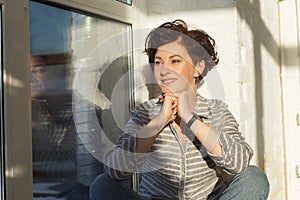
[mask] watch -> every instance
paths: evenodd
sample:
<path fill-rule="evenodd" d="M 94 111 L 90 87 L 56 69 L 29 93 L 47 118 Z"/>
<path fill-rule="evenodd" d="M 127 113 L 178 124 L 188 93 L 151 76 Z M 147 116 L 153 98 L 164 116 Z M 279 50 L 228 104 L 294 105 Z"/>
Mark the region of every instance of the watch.
<path fill-rule="evenodd" d="M 203 122 L 203 119 L 201 119 L 206 117 L 203 117 L 194 113 L 193 114 L 193 115 L 191 119 L 187 122 L 186 127 L 190 129 L 192 125 L 196 120 L 201 120 L 199 121 Z"/>

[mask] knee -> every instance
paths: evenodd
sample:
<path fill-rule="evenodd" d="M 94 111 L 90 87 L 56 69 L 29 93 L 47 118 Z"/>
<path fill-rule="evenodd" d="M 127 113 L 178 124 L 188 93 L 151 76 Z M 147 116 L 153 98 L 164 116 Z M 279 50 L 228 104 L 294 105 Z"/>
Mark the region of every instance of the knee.
<path fill-rule="evenodd" d="M 250 166 L 243 172 L 246 177 L 251 183 L 256 184 L 262 187 L 266 187 L 269 188 L 269 182 L 267 177 L 263 170 L 262 170 L 259 168 L 254 166 Z"/>
<path fill-rule="evenodd" d="M 267 177 L 264 172 L 260 169 L 254 166 L 249 166 L 249 167 L 240 173 L 234 176 L 227 188 L 223 191 L 219 199 L 238 199 L 253 200 L 251 199 L 263 200 L 267 199 L 269 194 L 269 183 Z"/>
<path fill-rule="evenodd" d="M 102 194 L 109 189 L 111 185 L 110 182 L 114 181 L 105 173 L 104 174 L 98 175 L 95 180 L 94 180 L 90 186 L 89 193 L 90 199 L 96 199 L 96 197 L 100 197 L 104 195 Z"/>
<path fill-rule="evenodd" d="M 133 199 L 137 199 L 137 194 L 133 191 L 128 182 L 129 181 L 119 181 L 113 180 L 110 176 L 105 173 L 100 175 L 93 181 L 93 182 L 90 187 L 89 194 L 89 196 L 90 200 L 110 200 Z"/>
<path fill-rule="evenodd" d="M 254 166 L 250 166 L 238 176 L 244 180 L 245 186 L 253 192 L 257 194 L 261 194 L 261 196 L 266 198 L 268 196 L 269 190 L 269 182 L 267 177 L 263 170 L 262 170 L 259 168 Z M 263 199 L 265 198 L 260 198 Z"/>

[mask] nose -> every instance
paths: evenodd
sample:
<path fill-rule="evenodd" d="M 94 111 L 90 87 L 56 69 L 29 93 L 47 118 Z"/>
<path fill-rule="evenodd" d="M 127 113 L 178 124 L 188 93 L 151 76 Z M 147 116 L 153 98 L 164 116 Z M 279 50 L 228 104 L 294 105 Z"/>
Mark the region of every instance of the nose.
<path fill-rule="evenodd" d="M 160 72 L 160 76 L 165 76 L 171 73 L 171 72 L 170 68 L 165 65 L 163 65 L 162 67 L 161 65 Z"/>

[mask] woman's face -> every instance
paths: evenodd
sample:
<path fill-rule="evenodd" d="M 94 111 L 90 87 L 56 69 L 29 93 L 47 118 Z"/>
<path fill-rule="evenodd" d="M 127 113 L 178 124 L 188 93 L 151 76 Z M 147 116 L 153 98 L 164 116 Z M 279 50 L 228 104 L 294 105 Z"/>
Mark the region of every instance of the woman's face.
<path fill-rule="evenodd" d="M 193 65 L 192 60 L 187 51 L 185 47 L 177 41 L 175 41 L 164 45 L 158 48 L 155 57 L 154 73 L 155 77 L 163 92 L 179 92 L 186 91 L 190 86 L 193 90 L 196 88 L 195 77 L 198 77 L 200 75 L 195 66 Z"/>

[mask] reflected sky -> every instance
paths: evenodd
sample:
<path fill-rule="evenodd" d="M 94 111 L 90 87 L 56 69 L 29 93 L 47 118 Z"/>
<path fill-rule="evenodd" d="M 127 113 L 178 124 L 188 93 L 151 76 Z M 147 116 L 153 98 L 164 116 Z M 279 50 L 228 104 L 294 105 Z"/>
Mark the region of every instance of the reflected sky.
<path fill-rule="evenodd" d="M 70 45 L 71 37 L 71 31 L 72 19 L 71 12 L 66 10 L 60 9 L 42 4 L 36 2 L 30 1 L 30 43 L 31 55 L 36 55 L 58 53 L 63 53 L 70 52 L 71 44 Z"/>

